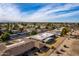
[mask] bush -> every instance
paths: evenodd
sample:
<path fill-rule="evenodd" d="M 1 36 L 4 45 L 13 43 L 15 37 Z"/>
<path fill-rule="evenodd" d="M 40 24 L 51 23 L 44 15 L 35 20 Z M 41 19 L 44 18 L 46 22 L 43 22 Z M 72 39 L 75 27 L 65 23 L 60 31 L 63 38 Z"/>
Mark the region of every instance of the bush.
<path fill-rule="evenodd" d="M 11 34 L 12 34 L 14 33 L 10 30 L 10 31 L 7 32 Z"/>
<path fill-rule="evenodd" d="M 34 35 L 38 33 L 35 31 L 33 31 L 29 34 Z"/>
<path fill-rule="evenodd" d="M 0 41 L 4 42 L 9 40 L 10 38 L 10 33 L 6 32 L 5 33 L 1 35 L 0 40 Z"/>
<path fill-rule="evenodd" d="M 52 48 L 53 49 L 55 50 L 56 49 L 53 45 Z"/>

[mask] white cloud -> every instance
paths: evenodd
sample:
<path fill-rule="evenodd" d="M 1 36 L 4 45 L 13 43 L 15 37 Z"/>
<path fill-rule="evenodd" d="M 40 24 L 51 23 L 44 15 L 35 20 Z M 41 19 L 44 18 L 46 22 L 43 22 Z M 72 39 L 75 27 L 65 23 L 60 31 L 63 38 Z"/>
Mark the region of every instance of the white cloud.
<path fill-rule="evenodd" d="M 52 4 L 50 4 L 38 10 L 33 12 L 34 13 L 30 13 L 33 11 L 25 12 L 24 13 L 19 10 L 16 5 L 12 4 L 0 4 L 0 21 L 3 22 L 10 21 L 14 21 L 18 22 L 16 21 L 30 22 L 48 22 L 49 20 L 49 19 L 53 19 L 65 17 L 71 16 L 79 13 L 79 11 L 75 11 L 71 13 L 62 14 L 58 15 L 55 14 L 55 12 L 67 10 L 70 10 L 72 7 L 79 6 L 78 4 L 67 4 L 63 6 L 53 7 L 52 8 Z M 50 14 L 52 15 L 49 15 Z M 53 21 L 54 20 L 52 20 L 52 21 Z"/>
<path fill-rule="evenodd" d="M 57 15 L 56 16 L 55 12 L 67 10 L 69 10 L 73 7 L 78 6 L 78 5 L 73 4 L 75 5 L 71 4 L 66 4 L 66 5 L 54 8 L 50 7 L 45 7 L 37 11 L 33 14 L 30 15 L 27 19 L 29 19 L 31 21 L 41 22 L 39 21 L 44 22 L 42 21 L 47 22 L 49 22 L 49 19 L 52 19 L 53 22 L 53 19 L 59 18 L 62 17 L 60 18 L 65 17 L 75 15 L 77 13 L 78 15 L 79 11 L 71 12 L 73 13 L 69 13 Z M 49 15 L 50 13 L 51 15 L 51 16 Z M 29 20 L 25 20 L 27 21 Z M 53 14 L 51 14 L 51 13 L 52 13 Z"/>
<path fill-rule="evenodd" d="M 22 16 L 20 11 L 19 11 L 15 5 L 11 4 L 0 4 L 0 20 L 3 20 L 3 22 L 7 21 L 16 21 L 20 20 Z M 6 21 L 4 21 L 4 20 L 5 20 Z"/>

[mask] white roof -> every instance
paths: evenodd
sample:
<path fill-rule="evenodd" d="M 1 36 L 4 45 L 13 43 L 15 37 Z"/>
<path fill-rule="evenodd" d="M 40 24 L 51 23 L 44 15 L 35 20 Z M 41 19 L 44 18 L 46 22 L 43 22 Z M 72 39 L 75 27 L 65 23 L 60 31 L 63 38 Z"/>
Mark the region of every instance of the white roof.
<path fill-rule="evenodd" d="M 31 38 L 39 40 L 42 40 L 55 34 L 49 33 L 42 33 L 37 35 L 31 36 Z"/>

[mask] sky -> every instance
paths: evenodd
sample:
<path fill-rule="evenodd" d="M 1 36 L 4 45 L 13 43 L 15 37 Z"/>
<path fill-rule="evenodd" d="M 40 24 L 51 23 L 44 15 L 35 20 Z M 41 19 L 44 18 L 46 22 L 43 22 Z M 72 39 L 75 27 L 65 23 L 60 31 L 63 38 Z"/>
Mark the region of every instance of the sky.
<path fill-rule="evenodd" d="M 0 3 L 0 22 L 79 22 L 79 4 L 75 3 L 11 3 L 13 4 L 7 3 Z"/>

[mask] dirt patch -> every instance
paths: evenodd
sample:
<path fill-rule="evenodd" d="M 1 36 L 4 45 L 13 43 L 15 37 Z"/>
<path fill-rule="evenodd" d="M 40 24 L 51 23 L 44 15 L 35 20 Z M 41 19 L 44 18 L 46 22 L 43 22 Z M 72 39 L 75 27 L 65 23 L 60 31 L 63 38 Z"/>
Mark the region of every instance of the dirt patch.
<path fill-rule="evenodd" d="M 74 55 L 79 55 L 79 40 L 74 40 L 76 41 L 73 41 L 71 45 L 71 49 L 69 50 L 71 50 L 71 54 Z"/>

